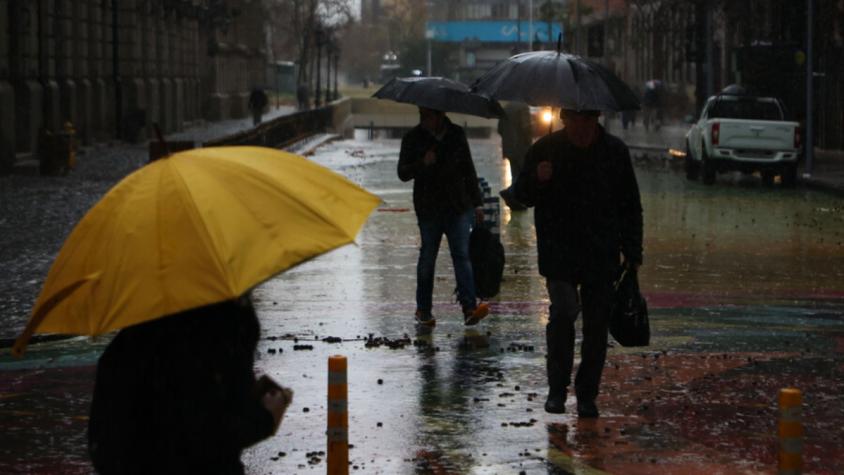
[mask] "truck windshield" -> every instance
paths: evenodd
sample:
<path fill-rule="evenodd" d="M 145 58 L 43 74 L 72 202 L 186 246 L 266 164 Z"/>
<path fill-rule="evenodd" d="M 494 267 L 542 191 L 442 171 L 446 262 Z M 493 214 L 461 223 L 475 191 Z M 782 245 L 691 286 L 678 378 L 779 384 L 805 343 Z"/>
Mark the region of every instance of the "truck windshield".
<path fill-rule="evenodd" d="M 709 117 L 714 118 L 746 119 L 751 120 L 766 120 L 775 121 L 782 120 L 782 114 L 780 109 L 774 102 L 760 101 L 751 99 L 731 100 L 722 100 L 716 99 L 710 108 Z"/>

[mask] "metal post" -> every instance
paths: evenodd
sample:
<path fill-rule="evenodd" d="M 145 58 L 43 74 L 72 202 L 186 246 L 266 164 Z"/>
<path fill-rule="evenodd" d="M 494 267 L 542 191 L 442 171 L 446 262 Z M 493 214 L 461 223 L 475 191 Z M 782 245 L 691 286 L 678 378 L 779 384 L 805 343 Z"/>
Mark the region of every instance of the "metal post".
<path fill-rule="evenodd" d="M 427 75 L 428 77 L 432 76 L 432 46 L 430 36 L 427 40 Z"/>
<path fill-rule="evenodd" d="M 528 29 L 529 36 L 528 47 L 528 51 L 533 51 L 533 0 L 529 0 L 528 5 L 529 22 Z"/>
<path fill-rule="evenodd" d="M 813 60 L 814 8 L 814 0 L 808 0 L 807 25 L 807 36 L 806 81 L 806 111 L 805 115 L 806 123 L 806 132 L 804 140 L 805 146 L 805 164 L 804 177 L 808 178 L 811 177 L 813 171 L 814 145 L 814 96 L 813 87 L 814 69 Z"/>
<path fill-rule="evenodd" d="M 332 61 L 331 59 L 333 51 L 332 45 L 330 39 L 326 47 L 326 77 L 325 98 L 324 102 L 327 106 L 331 101 L 331 75 Z"/>
<path fill-rule="evenodd" d="M 315 68 L 316 68 L 316 80 L 315 103 L 315 107 L 320 107 L 322 103 L 321 90 L 321 56 L 323 39 L 321 30 L 317 30 L 316 35 L 317 57 Z"/>
<path fill-rule="evenodd" d="M 335 355 L 328 358 L 328 388 L 327 447 L 327 475 L 345 475 L 349 474 L 348 411 L 347 360 L 345 356 Z"/>
<path fill-rule="evenodd" d="M 334 62 L 334 98 L 335 100 L 339 99 L 338 83 L 339 63 L 339 58 L 340 52 L 339 48 L 335 49 Z"/>
<path fill-rule="evenodd" d="M 711 2 L 707 0 L 705 4 L 706 11 L 705 16 L 705 23 L 707 43 L 706 44 L 706 96 L 707 98 L 715 94 L 714 88 L 713 43 L 713 14 Z"/>
<path fill-rule="evenodd" d="M 575 5 L 575 15 L 576 19 L 575 34 L 575 54 L 583 54 L 581 51 L 581 17 L 580 0 L 576 0 Z"/>
<path fill-rule="evenodd" d="M 785 388 L 780 390 L 779 397 L 779 410 L 778 433 L 779 443 L 778 466 L 778 475 L 799 475 L 802 471 L 802 449 L 804 433 L 802 423 L 802 394 L 800 390 L 795 388 Z"/>

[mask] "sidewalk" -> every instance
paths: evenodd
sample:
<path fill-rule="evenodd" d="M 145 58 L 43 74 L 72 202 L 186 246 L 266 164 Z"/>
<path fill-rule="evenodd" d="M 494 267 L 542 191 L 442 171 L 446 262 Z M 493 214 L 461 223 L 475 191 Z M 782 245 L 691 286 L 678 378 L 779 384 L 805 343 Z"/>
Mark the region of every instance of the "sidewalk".
<path fill-rule="evenodd" d="M 95 203 L 117 182 L 148 162 L 148 142 L 134 144 L 111 142 L 84 148 L 79 154 L 76 168 L 65 177 L 38 176 L 38 161 L 9 175 L 0 177 L 0 243 L 0 268 L 4 269 L 4 276 L 0 281 L 0 339 L 11 338 L 17 335 L 26 321 L 32 304 L 55 256 L 68 233 L 89 208 Z M 166 140 L 192 140 L 199 144 L 210 139 L 232 134 L 252 128 L 252 117 L 197 125 L 179 133 L 167 135 Z M 264 115 L 264 121 L 296 111 L 291 107 L 282 107 Z"/>

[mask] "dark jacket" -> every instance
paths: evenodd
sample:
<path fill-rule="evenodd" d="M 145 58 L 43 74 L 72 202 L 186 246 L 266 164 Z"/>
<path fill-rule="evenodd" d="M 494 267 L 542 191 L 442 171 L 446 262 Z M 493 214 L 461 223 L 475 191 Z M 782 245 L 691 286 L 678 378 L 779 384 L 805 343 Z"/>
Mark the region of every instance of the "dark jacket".
<path fill-rule="evenodd" d="M 226 302 L 133 326 L 120 331 L 108 346 L 99 361 L 89 423 L 89 451 L 96 470 L 102 474 L 183 474 L 187 473 L 242 474 L 241 450 L 272 434 L 274 423 L 271 413 L 265 409 L 255 392 L 254 353 L 259 336 L 259 324 L 253 309 L 233 302 Z"/>
<path fill-rule="evenodd" d="M 535 143 L 528 151 L 524 167 L 514 186 L 515 198 L 529 206 L 535 206 L 535 222 L 537 238 L 539 273 L 547 278 L 578 282 L 612 279 L 619 262 L 619 251 L 631 262 L 642 263 L 642 209 L 638 187 L 627 147 L 620 139 L 606 133 L 601 129 L 595 143 L 587 149 L 579 149 L 570 143 L 562 130 L 544 137 Z M 551 181 L 541 186 L 536 179 L 537 163 L 550 159 L 553 169 Z"/>
<path fill-rule="evenodd" d="M 474 207 L 482 206 L 482 200 L 477 177 L 468 143 L 463 129 L 446 119 L 445 132 L 441 141 L 420 125 L 416 126 L 403 137 L 398 165 L 398 176 L 403 181 L 414 180 L 413 194 L 414 206 L 417 216 L 421 218 L 458 214 L 462 213 Z M 433 165 L 424 166 L 423 159 L 427 151 L 434 149 L 437 159 Z"/>

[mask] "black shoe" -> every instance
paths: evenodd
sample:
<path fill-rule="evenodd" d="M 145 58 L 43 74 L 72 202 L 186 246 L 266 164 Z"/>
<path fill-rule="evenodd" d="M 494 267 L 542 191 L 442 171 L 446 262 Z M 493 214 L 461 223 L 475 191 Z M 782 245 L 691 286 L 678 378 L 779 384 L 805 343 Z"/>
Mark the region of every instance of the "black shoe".
<path fill-rule="evenodd" d="M 577 412 L 579 417 L 584 418 L 595 418 L 599 417 L 599 412 L 594 400 L 590 400 L 582 401 L 578 400 L 577 405 Z"/>
<path fill-rule="evenodd" d="M 549 394 L 545 403 L 544 408 L 547 413 L 556 414 L 561 414 L 565 413 L 566 394 L 564 393 L 562 394 L 557 394 L 553 395 Z"/>

